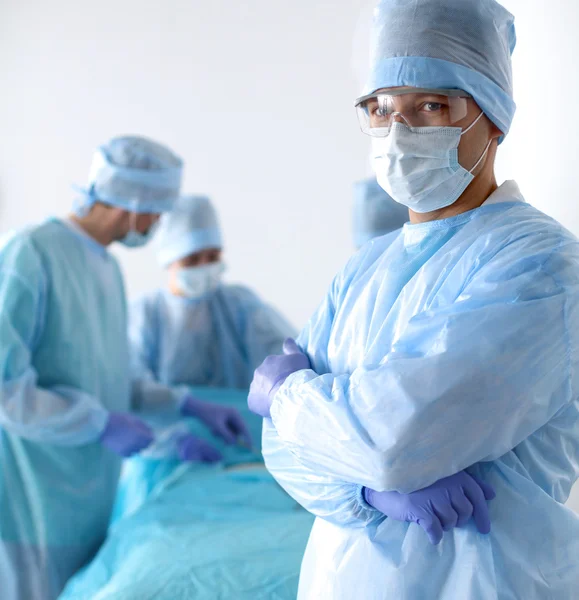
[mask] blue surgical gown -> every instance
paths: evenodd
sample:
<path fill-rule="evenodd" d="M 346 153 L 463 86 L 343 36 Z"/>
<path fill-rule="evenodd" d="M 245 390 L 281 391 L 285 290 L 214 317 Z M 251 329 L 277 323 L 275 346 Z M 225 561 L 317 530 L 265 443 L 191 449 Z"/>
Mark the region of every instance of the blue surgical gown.
<path fill-rule="evenodd" d="M 65 222 L 51 220 L 43 224 L 11 235 L 0 246 L 0 596 L 4 600 L 51 600 L 57 597 L 67 580 L 95 554 L 105 537 L 114 499 L 121 463 L 120 459 L 96 442 L 106 423 L 108 410 L 128 410 L 130 403 L 130 362 L 126 329 L 127 311 L 121 272 L 115 259 L 100 246 Z"/>
<path fill-rule="evenodd" d="M 524 202 L 514 181 L 505 183 L 480 208 L 449 219 L 406 226 L 391 244 L 379 237 L 362 248 L 335 279 L 325 300 L 297 340 L 310 358 L 313 370 L 298 371 L 287 379 L 274 398 L 270 419 L 264 421 L 263 450 L 267 467 L 289 493 L 317 517 L 302 565 L 299 598 L 429 600 L 573 600 L 579 593 L 579 517 L 563 506 L 579 473 L 579 242 L 561 225 Z M 487 537 L 478 533 L 473 524 L 448 532 L 439 546 L 431 546 L 420 526 L 388 519 L 364 503 L 360 493 L 362 485 L 378 490 L 414 491 L 470 466 L 496 489 L 498 497 L 490 503 L 492 531 Z"/>
<path fill-rule="evenodd" d="M 162 289 L 139 300 L 131 307 L 129 333 L 135 378 L 174 386 L 181 385 L 232 388 L 249 388 L 255 368 L 270 354 L 281 353 L 284 339 L 294 334 L 294 330 L 284 318 L 244 286 L 222 285 L 213 294 L 199 300 L 177 297 Z"/>

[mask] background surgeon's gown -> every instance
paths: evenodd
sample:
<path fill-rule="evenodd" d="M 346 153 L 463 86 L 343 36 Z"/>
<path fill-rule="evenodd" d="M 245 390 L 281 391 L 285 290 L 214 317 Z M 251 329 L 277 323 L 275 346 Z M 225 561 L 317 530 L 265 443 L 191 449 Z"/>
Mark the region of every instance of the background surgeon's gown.
<path fill-rule="evenodd" d="M 67 223 L 51 220 L 39 226 L 17 233 L 5 241 L 0 251 L 0 597 L 4 600 L 42 600 L 55 598 L 69 578 L 95 554 L 105 537 L 112 509 L 121 463 L 120 459 L 96 442 L 106 422 L 108 410 L 127 411 L 130 403 L 130 376 L 128 343 L 126 331 L 126 303 L 121 273 L 115 259 L 96 243 Z"/>
<path fill-rule="evenodd" d="M 446 220 L 406 226 L 394 241 L 381 237 L 365 246 L 336 278 L 328 295 L 297 341 L 311 359 L 313 369 L 291 374 L 274 398 L 271 420 L 264 420 L 263 449 L 268 468 L 289 494 L 317 516 L 302 566 L 299 597 L 303 599 L 430 600 L 572 600 L 579 597 L 579 518 L 563 505 L 579 472 L 579 242 L 559 224 L 523 202 L 515 182 L 507 182 L 480 208 Z M 445 534 L 440 546 L 431 546 L 420 526 L 388 519 L 364 503 L 360 495 L 362 485 L 379 490 L 414 491 L 471 466 L 498 491 L 490 505 L 492 533 L 483 537 L 472 524 Z"/>
<path fill-rule="evenodd" d="M 284 340 L 295 333 L 293 327 L 273 308 L 265 303 L 245 286 L 222 284 L 212 293 L 199 299 L 178 297 L 165 290 L 159 290 L 136 301 L 131 307 L 129 332 L 134 378 L 143 382 L 155 381 L 168 386 L 186 385 L 244 389 L 249 387 L 255 369 L 270 354 L 281 353 Z"/>

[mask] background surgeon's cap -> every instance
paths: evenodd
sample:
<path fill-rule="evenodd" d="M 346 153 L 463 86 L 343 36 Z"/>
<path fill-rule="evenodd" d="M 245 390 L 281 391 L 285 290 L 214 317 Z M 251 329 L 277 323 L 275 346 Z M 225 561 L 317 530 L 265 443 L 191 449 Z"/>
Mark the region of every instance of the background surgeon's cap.
<path fill-rule="evenodd" d="M 209 198 L 205 196 L 188 195 L 179 199 L 172 212 L 166 214 L 161 218 L 159 229 L 156 235 L 156 242 L 159 249 L 158 254 L 159 263 L 165 267 L 178 260 L 205 249 L 214 248 L 222 248 L 222 237 L 216 212 Z"/>
<path fill-rule="evenodd" d="M 409 213 L 408 208 L 394 201 L 380 186 L 374 177 L 354 184 L 353 234 L 355 246 L 359 248 L 372 239 L 386 234 L 401 228 L 409 219 Z"/>
<path fill-rule="evenodd" d="M 85 211 L 97 201 L 138 213 L 154 213 L 158 214 L 171 210 L 180 193 L 183 164 L 182 160 L 165 146 L 143 137 L 131 136 L 114 138 L 96 150 L 90 171 L 88 189 L 78 189 L 82 195 L 80 209 Z"/>
<path fill-rule="evenodd" d="M 510 128 L 516 108 L 513 98 L 511 56 L 516 43 L 514 16 L 494 0 L 380 0 L 374 14 L 371 48 L 371 72 L 363 95 L 371 94 L 382 88 L 409 87 L 444 89 L 459 89 L 469 93 L 492 122 L 506 135 Z"/>

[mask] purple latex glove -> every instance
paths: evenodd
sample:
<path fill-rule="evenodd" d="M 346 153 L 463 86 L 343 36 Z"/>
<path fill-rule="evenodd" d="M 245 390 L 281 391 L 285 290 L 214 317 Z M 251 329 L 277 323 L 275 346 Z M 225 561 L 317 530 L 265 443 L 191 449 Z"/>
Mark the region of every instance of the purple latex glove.
<path fill-rule="evenodd" d="M 252 442 L 250 432 L 241 415 L 236 409 L 213 403 L 205 402 L 190 396 L 183 403 L 180 410 L 184 416 L 196 418 L 211 430 L 213 434 L 223 439 L 227 444 L 232 445 L 236 444 L 240 438 L 247 446 L 252 447 Z"/>
<path fill-rule="evenodd" d="M 494 489 L 488 484 L 463 470 L 462 472 L 440 480 L 427 488 L 408 494 L 403 494 L 396 492 L 378 492 L 364 487 L 364 497 L 367 503 L 389 517 L 399 521 L 417 523 L 425 530 L 432 544 L 437 545 L 442 539 L 444 531 L 448 531 L 455 527 L 463 527 L 473 517 L 479 532 L 487 535 L 490 531 L 490 520 L 487 502 L 496 496 Z"/>
<path fill-rule="evenodd" d="M 223 459 L 222 454 L 215 448 L 205 441 L 192 435 L 188 434 L 180 438 L 177 442 L 177 455 L 181 461 L 190 462 L 216 463 Z"/>
<path fill-rule="evenodd" d="M 108 419 L 106 426 L 100 437 L 101 444 L 115 453 L 123 457 L 129 457 L 143 450 L 153 442 L 154 436 L 152 429 L 136 416 L 127 413 L 111 412 Z"/>
<path fill-rule="evenodd" d="M 284 342 L 283 349 L 284 355 L 269 355 L 256 370 L 249 390 L 248 405 L 251 411 L 265 418 L 270 416 L 271 405 L 276 392 L 288 376 L 297 371 L 311 368 L 309 358 L 302 352 L 293 339 L 289 338 Z"/>

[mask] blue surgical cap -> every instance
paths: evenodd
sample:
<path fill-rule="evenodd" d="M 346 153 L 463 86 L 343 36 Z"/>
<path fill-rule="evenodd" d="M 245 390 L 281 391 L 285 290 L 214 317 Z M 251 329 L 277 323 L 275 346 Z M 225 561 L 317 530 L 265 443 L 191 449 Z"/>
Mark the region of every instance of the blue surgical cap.
<path fill-rule="evenodd" d="M 189 195 L 179 199 L 172 212 L 162 216 L 156 237 L 158 248 L 158 259 L 160 264 L 165 267 L 178 260 L 205 249 L 222 247 L 222 237 L 216 212 L 209 198 L 202 196 Z"/>
<path fill-rule="evenodd" d="M 82 202 L 79 208 L 85 210 L 97 201 L 119 207 L 133 212 L 158 214 L 171 210 L 180 193 L 183 164 L 182 160 L 164 145 L 142 137 L 126 136 L 114 138 L 96 150 L 89 176 L 88 189 L 78 189 L 82 195 Z"/>
<path fill-rule="evenodd" d="M 469 93 L 492 122 L 506 135 L 510 128 L 516 108 L 513 98 L 511 56 L 516 43 L 514 16 L 494 0 L 381 0 L 375 10 L 371 45 L 371 72 L 363 95 L 371 94 L 380 89 L 398 87 L 410 87 L 444 89 L 459 89 Z"/>
<path fill-rule="evenodd" d="M 401 228 L 409 219 L 409 213 L 408 208 L 394 201 L 380 186 L 374 177 L 354 184 L 354 201 L 353 224 L 354 243 L 358 249 L 372 239 L 386 234 Z"/>

